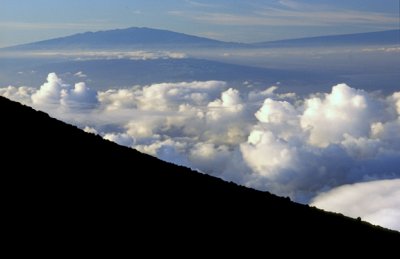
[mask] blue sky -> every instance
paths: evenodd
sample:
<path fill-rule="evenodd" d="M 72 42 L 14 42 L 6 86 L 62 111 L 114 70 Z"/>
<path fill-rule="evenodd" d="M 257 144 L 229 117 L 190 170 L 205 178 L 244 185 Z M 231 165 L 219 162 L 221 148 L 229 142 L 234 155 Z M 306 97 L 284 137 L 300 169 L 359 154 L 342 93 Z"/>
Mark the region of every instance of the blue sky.
<path fill-rule="evenodd" d="M 80 32 L 137 26 L 158 28 L 165 29 L 223 40 L 246 42 L 253 42 L 300 37 L 373 31 L 399 28 L 399 0 L 302 0 L 298 1 L 288 0 L 160 0 L 20 0 L 0 0 L 0 46 L 5 46 L 62 36 Z"/>

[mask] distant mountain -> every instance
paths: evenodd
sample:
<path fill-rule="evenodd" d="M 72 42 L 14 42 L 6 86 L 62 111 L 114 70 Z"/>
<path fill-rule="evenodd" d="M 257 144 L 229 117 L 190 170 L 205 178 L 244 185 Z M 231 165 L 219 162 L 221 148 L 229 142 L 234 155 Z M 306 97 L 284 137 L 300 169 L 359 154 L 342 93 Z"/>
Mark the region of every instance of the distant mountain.
<path fill-rule="evenodd" d="M 75 127 L 51 118 L 46 114 L 0 97 L 1 141 L 0 139 L 2 181 L 3 185 L 2 218 L 6 225 L 1 232 L 11 240 L 16 240 L 19 246 L 23 244 L 20 238 L 32 245 L 37 241 L 44 245 L 39 247 L 46 250 L 50 247 L 61 247 L 69 251 L 80 244 L 88 249 L 88 242 L 109 247 L 112 243 L 138 250 L 144 243 L 156 248 L 163 244 L 174 244 L 173 248 L 179 249 L 183 243 L 188 242 L 203 250 L 213 250 L 213 243 L 221 248 L 221 242 L 228 243 L 234 251 L 250 251 L 265 252 L 265 241 L 269 251 L 282 251 L 281 246 L 268 246 L 274 243 L 292 247 L 304 240 L 313 245 L 321 244 L 326 248 L 334 246 L 333 251 L 347 249 L 356 252 L 374 249 L 383 252 L 395 251 L 400 241 L 400 233 L 373 226 L 364 222 L 291 202 L 289 198 L 281 198 L 268 193 L 250 189 L 159 160 L 155 158 L 105 140 L 98 136 L 84 132 Z M 6 226 L 10 226 L 10 233 L 6 232 Z"/>
<path fill-rule="evenodd" d="M 155 48 L 183 49 L 198 48 L 237 48 L 292 47 L 324 47 L 350 45 L 373 45 L 400 44 L 400 30 L 393 30 L 376 32 L 326 36 L 293 39 L 246 44 L 240 43 L 220 41 L 166 30 L 133 27 L 131 28 L 92 32 L 87 32 L 59 38 L 52 39 L 0 49 L 4 50 L 26 51 L 51 50 L 128 50 L 140 48 L 150 49 Z"/>
<path fill-rule="evenodd" d="M 255 46 L 258 47 L 326 47 L 333 46 L 356 45 L 387 45 L 400 44 L 400 30 L 390 30 L 386 31 L 372 32 L 366 33 L 362 33 L 339 35 L 311 37 L 297 39 L 293 39 L 274 41 L 264 42 L 252 44 Z"/>
<path fill-rule="evenodd" d="M 214 40 L 206 38 L 179 33 L 166 30 L 133 27 L 131 28 L 92 32 L 87 32 L 59 38 L 52 39 L 11 47 L 6 49 L 13 50 L 46 50 L 79 49 L 128 49 L 134 47 L 145 47 L 147 48 L 165 46 L 173 48 L 190 47 L 228 47 L 241 45 L 237 43 L 232 43 Z"/>
<path fill-rule="evenodd" d="M 329 87 L 342 79 L 326 71 L 297 70 L 285 67 L 277 68 L 266 68 L 242 65 L 210 60 L 191 58 L 163 58 L 159 59 L 140 60 L 120 59 L 67 60 L 48 60 L 36 59 L 32 60 L 20 59 L 15 60 L 0 59 L 0 81 L 3 86 L 14 85 L 40 86 L 50 72 L 54 72 L 61 76 L 66 83 L 73 84 L 78 80 L 87 82 L 90 87 L 98 91 L 113 88 L 130 87 L 134 85 L 148 85 L 158 83 L 164 83 L 218 80 L 227 82 L 229 86 L 233 86 L 240 89 L 242 93 L 258 89 L 262 89 L 280 82 L 280 89 L 284 92 L 296 91 L 300 95 L 306 87 L 314 87 L 320 90 L 324 87 Z M 84 72 L 86 78 L 77 78 L 74 74 L 80 71 Z M 247 82 L 245 87 L 243 82 Z"/>

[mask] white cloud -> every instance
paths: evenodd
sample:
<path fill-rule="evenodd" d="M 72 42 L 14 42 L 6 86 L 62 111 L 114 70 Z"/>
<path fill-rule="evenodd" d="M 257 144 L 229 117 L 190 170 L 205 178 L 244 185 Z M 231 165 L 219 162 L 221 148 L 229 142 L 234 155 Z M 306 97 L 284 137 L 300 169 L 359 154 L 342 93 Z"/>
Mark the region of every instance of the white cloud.
<path fill-rule="evenodd" d="M 239 92 L 240 91 L 230 88 L 229 89 L 221 93 L 221 98 L 209 103 L 208 105 L 208 109 L 207 116 L 212 120 L 217 121 L 222 119 L 230 113 L 231 114 L 235 114 L 242 112 L 244 106 L 241 99 Z"/>
<path fill-rule="evenodd" d="M 85 78 L 88 76 L 85 74 L 81 71 L 78 72 L 73 75 L 79 78 Z"/>
<path fill-rule="evenodd" d="M 362 52 L 379 52 L 396 53 L 400 53 L 400 47 L 381 47 L 377 48 L 366 48 L 362 49 Z"/>
<path fill-rule="evenodd" d="M 66 89 L 62 90 L 61 95 L 61 103 L 64 107 L 75 108 L 91 108 L 97 104 L 98 102 L 97 97 L 97 93 L 94 91 L 88 88 L 84 82 L 76 83 L 73 89 Z"/>
<path fill-rule="evenodd" d="M 106 133 L 103 137 L 104 139 L 117 143 L 117 144 L 129 147 L 131 147 L 134 145 L 135 141 L 133 137 L 132 136 L 125 133 Z M 96 132 L 96 130 L 88 128 L 85 128 L 87 132 L 91 132 L 92 133 Z"/>
<path fill-rule="evenodd" d="M 3 52 L 2 55 L 6 57 L 8 56 L 17 57 L 43 57 L 47 58 L 54 57 L 60 57 L 73 58 L 77 60 L 90 60 L 119 59 L 142 60 L 169 59 L 182 59 L 187 57 L 187 53 L 172 51 L 146 51 L 142 50 L 132 51 L 87 51 L 71 50 L 67 51 L 47 50 L 40 51 L 11 51 Z M 73 75 L 80 78 L 84 78 L 87 76 L 81 71 L 78 72 Z"/>
<path fill-rule="evenodd" d="M 177 83 L 169 83 L 155 84 L 143 87 L 143 90 L 138 92 L 138 104 L 142 110 L 156 110 L 160 111 L 175 110 L 181 105 L 194 105 L 202 107 L 207 104 L 209 100 L 220 93 L 221 89 L 226 88 L 226 83 L 219 81 L 209 81 L 205 82 Z"/>
<path fill-rule="evenodd" d="M 290 197 L 301 202 L 308 202 L 319 193 L 342 185 L 374 180 L 400 178 L 400 91 L 385 97 L 352 88 L 344 84 L 335 85 L 330 93 L 318 93 L 302 98 L 292 93 L 278 94 L 276 86 L 245 93 L 230 87 L 224 82 L 219 81 L 164 83 L 94 92 L 83 83 L 78 83 L 73 87 L 64 83 L 56 74 L 50 73 L 46 82 L 38 89 L 26 87 L 10 87 L 0 88 L 0 94 L 46 111 L 53 116 L 77 125 L 89 132 L 97 133 L 105 138 L 175 163 L 183 165 L 245 185 Z"/>
<path fill-rule="evenodd" d="M 47 78 L 47 82 L 40 86 L 39 90 L 35 91 L 35 93 L 33 89 L 29 90 L 32 92 L 31 99 L 32 105 L 46 110 L 51 109 L 57 106 L 56 108 L 70 109 L 74 109 L 93 108 L 98 103 L 97 96 L 96 92 L 87 88 L 85 83 L 81 82 L 76 84 L 73 89 L 70 85 L 64 83 L 55 73 L 50 73 Z"/>
<path fill-rule="evenodd" d="M 42 85 L 39 90 L 32 95 L 32 101 L 33 105 L 41 106 L 48 105 L 54 105 L 61 102 L 61 93 L 62 91 L 67 85 L 63 83 L 61 79 L 54 73 L 50 73 L 47 78 L 47 82 Z"/>
<path fill-rule="evenodd" d="M 179 165 L 188 166 L 188 168 L 191 164 L 188 161 L 187 157 L 185 155 L 187 148 L 188 143 L 184 141 L 175 140 L 171 139 L 164 140 L 156 140 L 147 145 L 138 145 L 134 147 L 140 151 L 157 157 L 163 160 L 171 162 Z"/>
<path fill-rule="evenodd" d="M 21 102 L 21 103 L 31 105 L 31 97 L 36 91 L 36 89 L 30 87 L 26 87 L 22 86 L 23 87 L 17 87 L 9 86 L 4 88 L 0 88 L 0 95 Z"/>
<path fill-rule="evenodd" d="M 376 105 L 372 101 L 368 100 L 368 95 L 362 91 L 351 88 L 344 84 L 340 84 L 332 88 L 332 93 L 326 95 L 325 98 L 316 97 L 306 100 L 305 106 L 305 110 L 301 117 L 301 127 L 310 132 L 309 142 L 313 145 L 321 147 L 325 147 L 333 143 L 337 143 L 343 140 L 345 133 L 355 137 L 367 136 L 370 130 L 369 125 L 378 119 L 374 113 L 374 109 Z"/>
<path fill-rule="evenodd" d="M 221 175 L 225 171 L 227 167 L 227 163 L 232 157 L 232 152 L 227 145 L 217 145 L 213 143 L 206 143 L 202 142 L 194 144 L 190 151 L 188 158 L 191 163 L 192 167 L 200 170 L 203 172 L 208 173 L 214 175 Z"/>
<path fill-rule="evenodd" d="M 260 123 L 254 125 L 247 142 L 240 145 L 244 161 L 253 171 L 257 181 L 252 180 L 251 184 L 259 188 L 265 188 L 281 195 L 289 195 L 298 200 L 306 201 L 318 191 L 368 179 L 381 179 L 393 177 L 400 177 L 400 171 L 392 166 L 400 164 L 394 161 L 395 157 L 400 158 L 399 125 L 397 103 L 398 92 L 385 99 L 369 94 L 361 90 L 353 89 L 343 83 L 333 87 L 331 93 L 325 94 L 315 94 L 311 97 L 295 101 L 281 101 L 274 97 L 267 98 L 262 106 L 255 114 Z"/>
<path fill-rule="evenodd" d="M 98 131 L 94 128 L 87 126 L 86 125 L 83 129 L 85 132 L 95 134 L 97 135 L 98 133 Z"/>
<path fill-rule="evenodd" d="M 392 229 L 400 230 L 400 179 L 396 179 L 394 180 L 385 180 L 362 183 L 358 183 L 353 185 L 345 185 L 334 189 L 326 193 L 323 193 L 318 196 L 312 201 L 311 205 L 327 210 L 343 213 L 345 215 L 353 217 L 361 217 L 363 220 Z"/>
<path fill-rule="evenodd" d="M 297 166 L 296 159 L 297 161 L 297 153 L 295 147 L 290 146 L 285 141 L 278 139 L 271 131 L 257 130 L 253 130 L 250 135 L 247 143 L 241 145 L 241 149 L 243 156 L 245 162 L 253 169 L 255 173 L 268 178 L 272 178 L 279 177 L 283 171 L 290 170 L 295 170 Z"/>

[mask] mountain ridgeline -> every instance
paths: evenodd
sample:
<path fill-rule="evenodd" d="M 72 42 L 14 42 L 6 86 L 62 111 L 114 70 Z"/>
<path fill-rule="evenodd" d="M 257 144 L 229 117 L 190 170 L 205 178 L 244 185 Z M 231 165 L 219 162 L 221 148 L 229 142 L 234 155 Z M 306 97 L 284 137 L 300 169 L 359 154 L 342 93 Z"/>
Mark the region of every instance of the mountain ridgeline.
<path fill-rule="evenodd" d="M 273 41 L 263 42 L 254 44 L 255 46 L 262 47 L 323 47 L 346 46 L 355 46 L 359 45 L 363 46 L 368 45 L 393 45 L 400 44 L 400 30 L 389 30 L 385 31 L 349 34 L 312 37 L 293 39 Z"/>
<path fill-rule="evenodd" d="M 266 244 L 285 242 L 285 245 L 292 246 L 304 238 L 311 244 L 322 244 L 326 247 L 350 247 L 354 250 L 376 248 L 394 249 L 400 240 L 400 233 L 371 225 L 367 223 L 293 202 L 286 198 L 244 187 L 162 161 L 129 148 L 120 146 L 72 126 L 51 118 L 44 113 L 0 97 L 2 169 L 6 192 L 2 215 L 13 228 L 11 236 L 19 236 L 24 232 L 24 238 L 37 239 L 36 233 L 44 234 L 46 244 L 60 244 L 61 240 L 72 238 L 76 242 L 86 243 L 94 241 L 107 244 L 114 242 L 128 243 L 128 237 L 138 240 L 131 244 L 149 243 L 155 245 L 166 242 L 199 242 L 198 248 L 209 250 L 214 242 L 228 242 L 231 250 L 253 248 L 260 252 Z M 278 248 L 268 247 L 273 250 Z"/>
<path fill-rule="evenodd" d="M 250 48 L 293 47 L 316 47 L 356 45 L 388 45 L 399 44 L 400 40 L 400 30 L 393 30 L 374 32 L 326 36 L 263 42 L 259 43 L 242 43 L 222 41 L 170 31 L 157 29 L 132 27 L 132 28 L 80 33 L 69 36 L 36 42 L 5 48 L 3 50 L 33 51 L 44 50 L 94 50 L 98 49 L 107 50 L 128 50 L 136 48 L 179 48 Z"/>
<path fill-rule="evenodd" d="M 12 50 L 41 50 L 56 49 L 60 50 L 65 49 L 120 49 L 128 49 L 132 47 L 148 48 L 164 46 L 172 48 L 175 47 L 202 47 L 206 48 L 213 47 L 226 47 L 239 46 L 242 44 L 225 42 L 171 31 L 155 29 L 133 27 L 131 28 L 110 30 L 106 31 L 88 32 L 76 34 L 69 36 L 30 43 L 9 48 Z"/>

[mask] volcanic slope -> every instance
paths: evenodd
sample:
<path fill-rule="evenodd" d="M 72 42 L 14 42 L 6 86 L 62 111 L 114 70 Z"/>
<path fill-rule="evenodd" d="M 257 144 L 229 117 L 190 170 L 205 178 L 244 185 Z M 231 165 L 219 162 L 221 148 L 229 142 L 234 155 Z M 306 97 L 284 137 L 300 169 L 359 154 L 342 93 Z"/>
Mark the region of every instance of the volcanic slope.
<path fill-rule="evenodd" d="M 206 249 L 214 242 L 228 242 L 233 248 L 238 244 L 254 246 L 260 250 L 268 242 L 293 245 L 306 238 L 308 243 L 332 245 L 328 240 L 334 240 L 335 247 L 349 245 L 353 250 L 376 247 L 396 248 L 392 244 L 399 244 L 400 234 L 361 221 L 292 202 L 288 199 L 241 186 L 162 161 L 129 148 L 123 147 L 50 117 L 44 113 L 0 97 L 1 134 L 2 172 L 4 188 L 3 219 L 12 229 L 10 236 L 32 240 L 39 240 L 47 244 L 63 244 L 62 240 L 72 237 L 75 242 L 84 244 L 95 241 L 108 243 L 120 241 L 126 243 L 126 236 L 139 238 L 140 242 L 193 242 L 201 240 L 202 249 Z"/>

